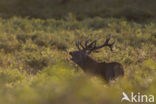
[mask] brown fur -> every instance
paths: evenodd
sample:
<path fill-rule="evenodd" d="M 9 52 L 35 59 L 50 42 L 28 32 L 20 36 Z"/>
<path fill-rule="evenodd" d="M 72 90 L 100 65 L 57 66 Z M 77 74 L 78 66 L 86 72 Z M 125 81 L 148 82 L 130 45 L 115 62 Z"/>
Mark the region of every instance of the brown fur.
<path fill-rule="evenodd" d="M 86 52 L 80 51 L 73 51 L 75 52 L 70 52 L 70 54 L 72 57 L 71 61 L 72 59 L 72 61 L 80 66 L 84 72 L 90 73 L 96 75 L 102 76 L 106 81 L 109 81 L 114 79 L 118 77 L 119 76 L 123 76 L 124 74 L 123 66 L 119 63 L 118 62 L 104 63 L 106 62 L 98 63 L 98 62 L 94 60 L 85 53 Z"/>
<path fill-rule="evenodd" d="M 90 57 L 89 56 L 90 53 L 92 52 L 96 52 L 98 48 L 99 50 L 100 48 L 108 46 L 111 50 L 112 52 L 113 50 L 113 46 L 115 42 L 115 40 L 113 43 L 109 43 L 110 38 L 111 40 L 112 35 L 111 35 L 105 39 L 107 40 L 102 45 L 96 46 L 97 39 L 96 39 L 89 44 L 87 43 L 89 43 L 89 39 L 86 40 L 84 45 L 83 45 L 81 40 L 79 40 L 76 42 L 76 46 L 78 49 L 78 51 L 74 51 L 69 53 L 72 57 L 71 60 L 75 63 L 77 64 L 86 72 L 97 75 L 102 76 L 107 82 L 116 78 L 119 76 L 123 76 L 124 75 L 124 71 L 123 67 L 120 63 L 116 62 L 106 63 L 104 62 L 100 63 L 96 61 Z"/>

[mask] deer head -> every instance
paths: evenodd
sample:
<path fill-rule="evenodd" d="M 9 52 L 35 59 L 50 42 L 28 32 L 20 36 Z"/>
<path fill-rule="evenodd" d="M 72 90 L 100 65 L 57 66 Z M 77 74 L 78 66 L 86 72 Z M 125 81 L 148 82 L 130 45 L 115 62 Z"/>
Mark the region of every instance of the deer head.
<path fill-rule="evenodd" d="M 97 41 L 97 39 L 96 39 L 93 41 L 89 43 L 89 40 L 91 39 L 88 39 L 86 40 L 84 45 L 83 45 L 81 40 L 77 40 L 75 44 L 78 50 L 76 51 L 69 52 L 69 53 L 72 57 L 71 59 L 72 61 L 80 66 L 85 65 L 83 64 L 87 64 L 85 63 L 92 60 L 91 59 L 88 55 L 92 53 L 93 52 L 98 52 L 97 50 L 103 47 L 104 47 L 108 46 L 111 50 L 112 51 L 114 50 L 112 49 L 115 42 L 114 42 L 110 44 L 109 41 L 111 39 L 112 35 L 108 36 L 110 37 L 107 37 L 105 42 L 104 43 L 104 44 L 98 46 L 96 45 Z"/>

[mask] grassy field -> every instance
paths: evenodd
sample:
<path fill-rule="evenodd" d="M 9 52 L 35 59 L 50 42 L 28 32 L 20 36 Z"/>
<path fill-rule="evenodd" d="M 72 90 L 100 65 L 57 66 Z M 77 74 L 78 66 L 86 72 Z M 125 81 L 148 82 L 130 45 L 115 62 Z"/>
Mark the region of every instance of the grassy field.
<path fill-rule="evenodd" d="M 156 51 L 156 23 L 152 20 L 145 23 L 130 22 L 124 19 L 108 18 L 102 18 L 98 17 L 85 19 L 78 21 L 71 14 L 63 20 L 47 19 L 48 20 L 20 18 L 15 17 L 8 19 L 0 19 L 0 104 L 110 104 L 121 104 L 122 92 L 130 93 L 131 92 L 145 94 L 152 94 L 156 96 Z M 107 48 L 100 49 L 100 52 L 89 55 L 100 63 L 104 61 L 109 62 L 116 61 L 123 64 L 125 72 L 124 78 L 120 78 L 113 82 L 106 84 L 105 81 L 97 76 L 92 76 L 85 73 L 78 67 L 74 63 L 69 60 L 70 57 L 68 53 L 71 51 L 76 50 L 75 41 L 79 39 L 85 39 L 89 38 L 93 39 L 98 38 L 99 40 L 98 44 L 102 44 L 105 40 L 105 38 L 110 34 L 114 35 L 112 41 L 115 40 L 114 53 L 113 53 Z M 127 104 L 127 102 L 123 102 L 123 104 Z"/>

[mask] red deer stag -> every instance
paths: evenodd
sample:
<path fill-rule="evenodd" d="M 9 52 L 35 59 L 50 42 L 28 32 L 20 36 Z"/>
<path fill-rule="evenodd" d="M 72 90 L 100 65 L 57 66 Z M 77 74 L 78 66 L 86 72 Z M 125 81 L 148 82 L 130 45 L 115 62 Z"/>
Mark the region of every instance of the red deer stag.
<path fill-rule="evenodd" d="M 107 63 L 105 62 L 99 63 L 90 57 L 89 54 L 92 52 L 97 52 L 97 49 L 99 49 L 103 47 L 107 46 L 112 50 L 110 51 L 114 51 L 112 49 L 115 42 L 114 42 L 111 44 L 109 44 L 109 41 L 112 36 L 111 35 L 106 39 L 105 43 L 99 46 L 96 46 L 97 39 L 93 41 L 89 44 L 89 40 L 90 39 L 86 40 L 84 45 L 82 45 L 82 41 L 78 40 L 76 43 L 76 47 L 78 48 L 78 51 L 69 52 L 69 53 L 72 57 L 71 60 L 75 63 L 79 65 L 83 70 L 84 72 L 88 72 L 95 75 L 99 75 L 103 77 L 107 82 L 116 78 L 119 76 L 123 76 L 124 75 L 124 71 L 123 67 L 120 63 L 116 62 Z"/>

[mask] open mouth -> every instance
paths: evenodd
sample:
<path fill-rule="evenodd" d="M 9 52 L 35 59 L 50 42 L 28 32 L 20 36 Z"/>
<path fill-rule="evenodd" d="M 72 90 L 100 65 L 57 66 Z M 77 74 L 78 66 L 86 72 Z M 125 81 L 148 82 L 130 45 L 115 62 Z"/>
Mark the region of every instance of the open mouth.
<path fill-rule="evenodd" d="M 70 55 L 70 60 L 73 60 L 73 58 L 71 54 Z"/>
<path fill-rule="evenodd" d="M 73 60 L 73 58 L 70 58 L 70 60 Z"/>
<path fill-rule="evenodd" d="M 71 55 L 70 60 L 73 60 L 72 53 L 73 52 L 69 52 L 70 57 Z"/>
<path fill-rule="evenodd" d="M 71 54 L 70 55 L 70 60 L 73 60 L 73 58 Z"/>

